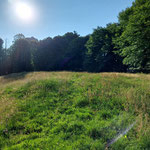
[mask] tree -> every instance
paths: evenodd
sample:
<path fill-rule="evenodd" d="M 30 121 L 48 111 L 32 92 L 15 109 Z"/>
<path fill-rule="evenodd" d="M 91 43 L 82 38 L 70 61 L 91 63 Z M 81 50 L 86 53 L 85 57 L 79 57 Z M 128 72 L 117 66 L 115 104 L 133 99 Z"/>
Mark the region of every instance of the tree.
<path fill-rule="evenodd" d="M 76 33 L 78 32 L 73 31 L 75 32 L 68 32 L 62 36 L 62 40 L 59 46 L 61 47 L 59 48 L 58 48 L 57 52 L 59 52 L 60 58 L 59 57 L 57 67 L 59 70 L 63 70 L 65 66 L 65 64 L 71 59 L 67 57 L 69 56 L 67 56 L 70 50 L 70 48 L 69 48 L 72 42 L 73 41 L 75 40 L 80 36 Z M 54 39 L 55 41 L 55 38 Z"/>
<path fill-rule="evenodd" d="M 31 60 L 32 70 L 36 70 L 35 69 L 34 59 L 37 59 L 35 58 L 34 57 L 38 47 L 39 42 L 38 39 L 34 38 L 35 37 L 31 37 L 29 38 L 25 38 L 28 42 L 30 46 Z"/>
<path fill-rule="evenodd" d="M 67 51 L 67 53 L 65 55 L 64 61 L 62 65 L 63 70 L 78 71 L 82 71 L 84 70 L 83 65 L 85 54 L 87 50 L 86 46 L 85 45 L 89 38 L 89 36 L 84 36 L 86 37 L 80 37 L 76 38 L 73 40 L 72 41 L 69 45 Z"/>
<path fill-rule="evenodd" d="M 150 1 L 148 0 L 136 0 L 132 7 L 122 12 L 119 17 L 119 21 L 122 26 L 124 25 L 124 22 L 126 22 L 126 26 L 124 28 L 123 32 L 119 38 L 118 41 L 119 41 L 118 44 L 120 48 L 121 49 L 120 54 L 124 58 L 123 63 L 129 65 L 129 70 L 135 71 L 150 72 L 150 26 Z M 129 9 L 132 10 L 132 13 L 128 13 Z M 128 20 L 127 23 L 125 18 L 129 18 L 126 20 Z M 126 16 L 127 17 L 122 17 L 122 16 Z"/>
<path fill-rule="evenodd" d="M 104 40 L 106 36 L 107 32 L 107 30 L 105 28 L 99 27 L 96 29 L 95 29 L 93 33 L 90 37 L 86 45 L 86 46 L 88 50 L 86 54 L 85 64 L 85 68 L 87 71 L 96 72 L 102 71 L 103 67 L 104 69 L 104 64 L 105 58 L 107 54 L 107 51 L 103 47 L 105 44 L 105 40 Z"/>
<path fill-rule="evenodd" d="M 63 66 L 64 65 L 62 65 L 65 59 L 65 56 L 68 50 L 68 47 L 71 42 L 78 37 L 78 34 L 75 32 L 69 32 L 62 36 L 57 36 L 52 39 L 53 38 L 47 38 L 43 40 L 39 41 L 37 49 L 34 54 L 33 57 L 33 62 L 35 69 L 35 70 L 50 71 L 58 70 L 62 70 Z"/>
<path fill-rule="evenodd" d="M 14 42 L 11 48 L 11 52 L 12 62 L 13 72 L 17 72 L 30 71 L 32 70 L 31 59 L 31 49 L 30 44 L 27 39 L 26 40 L 24 36 L 20 36 L 22 37 L 16 35 L 14 39 Z"/>
<path fill-rule="evenodd" d="M 120 71 L 124 71 L 124 67 L 123 66 L 120 58 L 119 57 L 114 51 L 116 51 L 115 47 L 113 43 L 113 39 L 116 33 L 115 32 L 116 27 L 114 23 L 114 25 L 109 24 L 106 28 L 99 27 L 96 29 L 94 31 L 87 43 L 86 46 L 88 50 L 86 54 L 85 64 L 85 68 L 87 71 L 96 72 L 107 72 Z"/>
<path fill-rule="evenodd" d="M 3 45 L 3 41 L 0 37 L 0 75 L 2 75 L 3 69 L 3 62 L 4 56 Z"/>
<path fill-rule="evenodd" d="M 129 66 L 123 64 L 123 57 L 119 55 L 120 49 L 116 46 L 117 38 L 121 35 L 123 28 L 119 25 L 121 24 L 116 23 L 110 24 L 112 23 L 108 24 L 107 23 L 107 28 L 106 28 L 108 31 L 110 35 L 111 39 L 110 45 L 111 57 L 111 61 L 108 62 L 112 65 L 109 65 L 113 67 L 110 70 L 117 72 L 125 72 L 127 71 L 127 67 Z"/>
<path fill-rule="evenodd" d="M 51 60 L 50 57 L 52 54 L 50 53 L 51 49 L 52 38 L 48 37 L 50 38 L 47 38 L 38 42 L 37 45 L 37 46 L 34 52 L 33 53 L 33 62 L 34 70 L 39 71 L 48 71 L 50 68 L 51 63 L 50 65 Z"/>
<path fill-rule="evenodd" d="M 20 39 L 25 39 L 25 37 L 21 32 L 20 34 L 16 34 L 14 37 L 14 42 Z"/>

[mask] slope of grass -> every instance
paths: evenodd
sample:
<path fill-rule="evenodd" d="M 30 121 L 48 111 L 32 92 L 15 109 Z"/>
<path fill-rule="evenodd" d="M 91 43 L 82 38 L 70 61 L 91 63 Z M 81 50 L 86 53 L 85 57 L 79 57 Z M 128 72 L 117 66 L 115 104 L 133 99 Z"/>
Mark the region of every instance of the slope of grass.
<path fill-rule="evenodd" d="M 129 74 L 107 73 L 98 74 L 62 72 L 36 72 L 34 73 L 29 73 L 13 74 L 8 76 L 0 77 L 0 149 L 20 150 L 21 149 L 55 149 L 68 150 L 72 149 L 87 150 L 87 149 L 98 150 L 104 149 L 121 150 L 125 149 L 128 150 L 136 150 L 149 149 L 150 145 L 150 76 L 142 74 Z M 119 133 L 124 130 L 136 120 L 136 124 L 126 135 L 122 137 L 108 148 L 105 146 Z"/>

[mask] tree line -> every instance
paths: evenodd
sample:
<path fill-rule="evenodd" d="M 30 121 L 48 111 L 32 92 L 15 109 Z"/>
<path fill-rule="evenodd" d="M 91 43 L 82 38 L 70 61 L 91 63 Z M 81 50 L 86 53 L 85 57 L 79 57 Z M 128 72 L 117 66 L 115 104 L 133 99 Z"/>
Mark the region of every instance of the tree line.
<path fill-rule="evenodd" d="M 61 36 L 57 36 L 53 38 L 49 37 L 42 40 L 38 40 L 34 37 L 28 38 L 21 34 L 17 34 L 14 38 L 13 43 L 9 49 L 3 48 L 3 41 L 4 40 L 0 39 L 0 75 L 27 71 L 59 71 L 63 70 L 72 71 L 104 72 L 143 72 L 147 73 L 150 72 L 150 0 L 135 0 L 132 5 L 132 6 L 119 13 L 118 19 L 118 23 L 111 23 L 104 27 L 97 27 L 91 35 L 84 36 L 80 36 L 77 32 L 69 32 Z"/>

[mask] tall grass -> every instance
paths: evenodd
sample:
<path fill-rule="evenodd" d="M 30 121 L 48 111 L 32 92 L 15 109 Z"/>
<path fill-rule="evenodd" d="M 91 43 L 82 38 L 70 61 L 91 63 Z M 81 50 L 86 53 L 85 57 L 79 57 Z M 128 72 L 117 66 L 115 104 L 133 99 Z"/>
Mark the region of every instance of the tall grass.
<path fill-rule="evenodd" d="M 150 145 L 150 76 L 142 74 L 130 74 L 108 73 L 97 74 L 83 73 L 59 72 L 35 72 L 33 73 L 25 73 L 9 75 L 9 76 L 0 77 L 0 115 L 0 149 L 45 149 L 86 149 L 98 150 L 105 149 L 121 150 L 124 149 L 132 150 L 149 149 Z M 120 133 L 130 126 L 136 120 L 136 125 L 124 136 L 119 139 L 119 140 L 108 147 L 105 146 Z"/>

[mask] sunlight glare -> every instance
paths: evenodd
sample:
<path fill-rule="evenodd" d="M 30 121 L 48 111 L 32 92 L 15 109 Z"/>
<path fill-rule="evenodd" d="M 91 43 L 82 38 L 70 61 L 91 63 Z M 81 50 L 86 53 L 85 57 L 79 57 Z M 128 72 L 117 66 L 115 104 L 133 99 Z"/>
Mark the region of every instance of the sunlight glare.
<path fill-rule="evenodd" d="M 33 21 L 35 16 L 34 17 L 34 13 L 35 13 L 33 8 L 28 4 L 23 2 L 17 2 L 15 5 L 15 12 L 17 17 L 21 20 L 26 23 L 29 23 Z"/>

